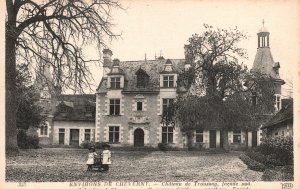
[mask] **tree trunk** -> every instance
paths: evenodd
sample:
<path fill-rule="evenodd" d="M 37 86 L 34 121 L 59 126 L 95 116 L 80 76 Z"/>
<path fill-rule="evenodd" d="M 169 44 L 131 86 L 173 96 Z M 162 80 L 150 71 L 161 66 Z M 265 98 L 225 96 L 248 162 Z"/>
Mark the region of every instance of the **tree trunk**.
<path fill-rule="evenodd" d="M 228 136 L 228 129 L 223 129 L 223 148 L 225 151 L 229 151 L 229 147 Z"/>
<path fill-rule="evenodd" d="M 187 143 L 188 149 L 191 149 L 193 144 L 193 130 L 188 130 L 187 133 Z"/>
<path fill-rule="evenodd" d="M 18 152 L 17 137 L 16 114 L 17 110 L 16 93 L 16 18 L 9 6 L 7 10 L 8 12 L 8 20 L 5 27 L 6 31 L 5 32 L 5 98 L 6 102 L 5 105 L 5 126 L 6 130 L 5 134 L 6 140 L 6 154 L 15 153 L 13 152 Z"/>

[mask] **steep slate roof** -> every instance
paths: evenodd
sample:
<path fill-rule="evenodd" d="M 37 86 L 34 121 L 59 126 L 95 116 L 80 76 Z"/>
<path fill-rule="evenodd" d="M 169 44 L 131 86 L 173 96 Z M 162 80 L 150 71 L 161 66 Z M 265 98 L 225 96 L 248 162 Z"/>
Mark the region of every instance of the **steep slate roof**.
<path fill-rule="evenodd" d="M 130 61 L 126 61 L 120 62 L 119 66 L 123 71 L 125 75 L 125 79 L 123 92 L 140 92 L 144 91 L 151 92 L 158 92 L 159 88 L 160 72 L 162 72 L 164 68 L 165 64 L 168 60 L 171 61 L 173 68 L 173 70 L 177 72 L 178 73 L 182 73 L 184 70 L 185 59 L 169 59 L 171 60 L 162 59 L 158 59 L 156 60 L 152 60 Z M 149 76 L 149 81 L 148 85 L 144 88 L 138 88 L 137 86 L 136 73 L 140 68 L 146 72 Z M 106 93 L 107 91 L 106 85 L 107 83 L 107 78 L 103 78 L 100 83 L 98 87 L 97 92 L 102 93 Z"/>
<path fill-rule="evenodd" d="M 54 115 L 54 120 L 65 121 L 95 121 L 95 106 L 96 96 L 93 94 L 86 94 L 82 95 L 61 95 L 58 97 L 57 110 L 55 114 Z M 62 106 L 66 106 L 71 110 L 66 113 L 64 113 L 60 112 L 60 107 L 64 107 Z M 92 112 L 86 112 L 86 107 L 90 107 L 92 108 Z M 92 115 L 87 115 L 90 114 Z"/>
<path fill-rule="evenodd" d="M 257 72 L 258 72 L 269 75 L 273 78 L 277 79 L 281 79 L 280 78 L 279 74 L 276 74 L 275 70 L 272 68 L 275 66 L 279 66 L 279 62 L 275 64 L 269 47 L 261 47 L 257 49 L 257 52 L 254 61 L 252 69 L 252 71 Z"/>
<path fill-rule="evenodd" d="M 289 103 L 289 104 L 285 106 L 276 114 L 266 123 L 262 126 L 262 129 L 267 128 L 274 126 L 275 126 L 286 121 L 292 121 L 293 119 L 293 103 Z"/>

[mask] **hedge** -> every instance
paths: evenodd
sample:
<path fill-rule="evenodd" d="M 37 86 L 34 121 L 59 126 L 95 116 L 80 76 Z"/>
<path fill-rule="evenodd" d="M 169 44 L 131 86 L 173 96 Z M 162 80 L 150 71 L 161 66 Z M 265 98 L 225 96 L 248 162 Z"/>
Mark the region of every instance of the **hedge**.
<path fill-rule="evenodd" d="M 261 171 L 261 172 L 265 170 L 266 168 L 267 167 L 263 164 L 252 159 L 248 156 L 246 154 L 242 154 L 238 157 L 248 166 L 249 169 L 256 171 Z"/>

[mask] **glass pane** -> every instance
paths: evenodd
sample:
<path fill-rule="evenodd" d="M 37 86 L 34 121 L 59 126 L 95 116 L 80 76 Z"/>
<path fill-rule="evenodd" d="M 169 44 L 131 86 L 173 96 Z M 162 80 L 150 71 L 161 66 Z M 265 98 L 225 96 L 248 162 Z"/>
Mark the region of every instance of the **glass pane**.
<path fill-rule="evenodd" d="M 120 104 L 120 99 L 115 99 L 115 104 Z"/>
<path fill-rule="evenodd" d="M 109 127 L 109 131 L 112 132 L 110 131 L 114 131 L 114 127 Z"/>
<path fill-rule="evenodd" d="M 116 88 L 119 89 L 120 87 L 120 82 L 117 82 L 116 84 Z"/>
<path fill-rule="evenodd" d="M 112 143 L 113 143 L 113 133 L 111 131 L 109 134 L 109 142 Z"/>
<path fill-rule="evenodd" d="M 115 108 L 115 115 L 120 115 L 120 105 L 116 105 Z"/>
<path fill-rule="evenodd" d="M 85 132 L 91 132 L 91 129 L 85 129 Z"/>
<path fill-rule="evenodd" d="M 65 132 L 65 129 L 59 129 L 59 132 Z"/>
<path fill-rule="evenodd" d="M 142 111 L 142 104 L 143 106 L 142 102 L 137 102 L 137 109 L 138 111 Z"/>
<path fill-rule="evenodd" d="M 171 133 L 173 133 L 173 127 L 166 127 L 168 128 L 168 132 Z"/>
<path fill-rule="evenodd" d="M 163 104 L 167 104 L 168 103 L 168 99 L 163 99 Z"/>
<path fill-rule="evenodd" d="M 169 133 L 168 136 L 168 143 L 172 143 L 173 141 L 173 133 Z"/>
<path fill-rule="evenodd" d="M 169 87 L 173 87 L 174 86 L 174 82 L 173 81 L 169 81 Z"/>
<path fill-rule="evenodd" d="M 86 141 L 90 141 L 90 134 L 85 134 L 85 139 Z"/>
<path fill-rule="evenodd" d="M 114 105 L 110 105 L 110 115 L 114 115 L 115 113 L 114 109 Z"/>
<path fill-rule="evenodd" d="M 113 105 L 114 103 L 114 99 L 110 99 L 110 105 Z"/>
<path fill-rule="evenodd" d="M 196 142 L 203 142 L 203 135 L 196 135 Z"/>
<path fill-rule="evenodd" d="M 118 82 L 120 82 L 120 77 L 117 77 L 116 80 Z"/>
<path fill-rule="evenodd" d="M 115 143 L 119 142 L 119 133 L 117 131 L 115 134 L 115 141 L 113 142 L 117 142 Z"/>
<path fill-rule="evenodd" d="M 167 132 L 167 127 L 162 127 L 162 132 L 165 133 Z"/>
<path fill-rule="evenodd" d="M 44 134 L 47 135 L 48 130 L 48 126 L 45 126 L 44 129 Z"/>
<path fill-rule="evenodd" d="M 114 130 L 118 132 L 119 131 L 119 127 L 113 127 L 116 129 Z"/>
<path fill-rule="evenodd" d="M 163 81 L 163 87 L 168 87 L 168 81 Z"/>
<path fill-rule="evenodd" d="M 167 134 L 166 133 L 162 133 L 162 143 L 167 143 Z"/>

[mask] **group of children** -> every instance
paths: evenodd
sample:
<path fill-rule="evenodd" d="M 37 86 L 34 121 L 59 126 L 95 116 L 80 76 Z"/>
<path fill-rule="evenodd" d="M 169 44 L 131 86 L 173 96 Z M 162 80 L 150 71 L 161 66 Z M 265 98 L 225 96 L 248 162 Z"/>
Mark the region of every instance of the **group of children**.
<path fill-rule="evenodd" d="M 87 163 L 86 161 L 87 167 L 88 165 L 87 171 L 92 171 L 93 169 L 93 167 L 97 167 L 99 171 L 107 171 L 109 170 L 109 166 L 111 163 L 111 151 L 109 150 L 110 146 L 108 144 L 104 144 L 106 145 L 103 145 L 103 151 L 98 154 L 95 151 L 95 147 L 91 146 L 89 149 L 89 153 L 87 159 Z"/>

